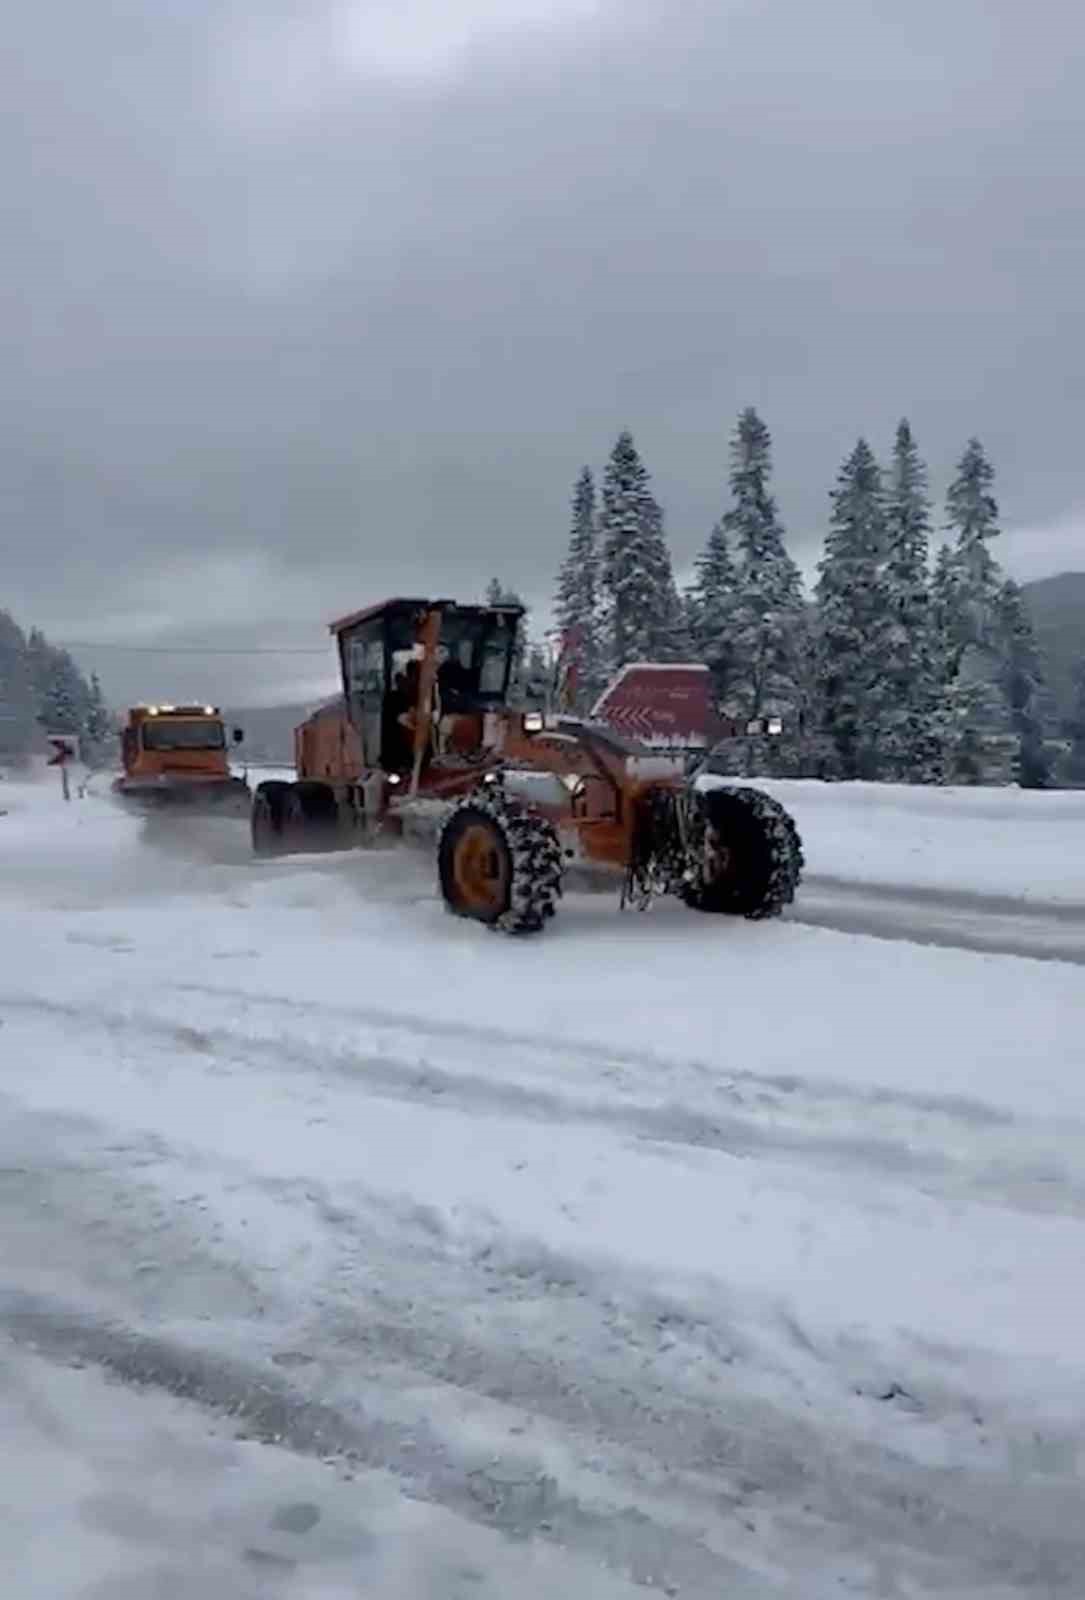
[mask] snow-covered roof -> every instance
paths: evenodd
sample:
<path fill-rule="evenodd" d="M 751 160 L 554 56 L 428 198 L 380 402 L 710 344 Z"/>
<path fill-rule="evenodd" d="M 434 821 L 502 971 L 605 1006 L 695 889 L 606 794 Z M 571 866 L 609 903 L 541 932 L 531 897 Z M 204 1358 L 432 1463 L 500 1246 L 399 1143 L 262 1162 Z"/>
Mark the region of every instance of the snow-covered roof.
<path fill-rule="evenodd" d="M 601 709 L 614 692 L 629 675 L 641 672 L 688 673 L 709 674 L 710 670 L 704 663 L 694 661 L 690 662 L 631 662 L 622 667 L 602 692 L 593 706 L 590 714 L 593 718 L 602 715 Z"/>

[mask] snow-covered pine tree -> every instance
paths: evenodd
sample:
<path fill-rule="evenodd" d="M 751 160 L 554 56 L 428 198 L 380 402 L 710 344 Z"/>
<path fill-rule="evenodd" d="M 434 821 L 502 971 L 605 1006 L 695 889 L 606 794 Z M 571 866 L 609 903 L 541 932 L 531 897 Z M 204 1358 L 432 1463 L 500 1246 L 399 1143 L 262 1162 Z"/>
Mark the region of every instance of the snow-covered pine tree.
<path fill-rule="evenodd" d="M 647 508 L 648 534 L 648 550 L 658 602 L 658 610 L 651 659 L 662 662 L 689 661 L 692 650 L 685 610 L 674 576 L 673 566 L 665 535 L 663 509 L 650 493 Z"/>
<path fill-rule="evenodd" d="M 90 706 L 90 687 L 68 651 L 51 645 L 39 630 L 32 629 L 28 639 L 28 658 L 36 695 L 38 720 L 47 730 L 76 735 L 83 735 Z"/>
<path fill-rule="evenodd" d="M 85 739 L 84 758 L 89 765 L 96 765 L 108 759 L 114 732 L 113 723 L 98 675 L 91 673 L 89 703 L 84 727 Z"/>
<path fill-rule="evenodd" d="M 677 594 L 663 532 L 661 509 L 650 492 L 649 479 L 630 432 L 624 429 L 616 441 L 606 468 L 600 524 L 601 555 L 600 586 L 603 605 L 608 676 L 629 662 L 667 659 L 674 646 L 673 634 L 677 623 Z"/>
<path fill-rule="evenodd" d="M 1026 788 L 1046 788 L 1051 782 L 1051 764 L 1044 742 L 1042 702 L 1045 679 L 1044 664 L 1022 591 L 1014 580 L 1006 578 L 996 597 L 996 613 L 1001 659 L 1000 681 L 1009 710 L 1012 729 L 1017 740 L 1016 775 L 1019 786 Z"/>
<path fill-rule="evenodd" d="M 958 571 L 958 597 L 962 610 L 958 620 L 961 635 L 968 643 L 995 650 L 997 598 L 1003 575 L 989 548 L 990 541 L 999 536 L 998 505 L 992 494 L 994 471 L 979 440 L 973 438 L 969 442 L 958 466 L 957 475 L 946 492 L 947 526 L 956 533 L 954 558 Z"/>
<path fill-rule="evenodd" d="M 799 680 L 804 607 L 800 572 L 786 549 L 784 534 L 770 486 L 772 466 L 770 432 L 753 407 L 741 412 L 731 444 L 731 506 L 722 519 L 722 530 L 734 549 L 735 584 L 733 600 L 726 607 L 727 680 L 724 701 L 727 711 L 742 719 L 778 714 L 790 728 L 796 723 L 801 696 Z M 718 640 L 713 653 L 722 654 L 724 641 Z"/>
<path fill-rule="evenodd" d="M 941 687 L 930 588 L 929 557 L 930 515 L 926 472 L 907 421 L 902 419 L 897 430 L 885 496 L 884 615 L 877 644 L 880 661 L 880 713 L 878 735 L 881 767 L 885 777 L 900 782 L 931 783 L 940 781 L 943 771 L 940 732 Z"/>
<path fill-rule="evenodd" d="M 886 508 L 880 468 L 867 441 L 861 438 L 841 469 L 831 497 L 832 513 L 817 588 L 818 616 L 818 702 L 823 732 L 831 748 L 838 776 L 847 779 L 880 777 L 878 732 L 884 708 L 878 643 L 883 635 L 887 610 L 883 567 L 886 550 Z"/>
<path fill-rule="evenodd" d="M 731 612 L 736 596 L 737 574 L 723 522 L 717 522 L 710 534 L 704 549 L 695 564 L 695 578 L 687 596 L 687 625 L 696 658 L 711 669 L 716 698 L 722 701 L 727 692 L 733 645 L 731 637 Z"/>
<path fill-rule="evenodd" d="M 22 765 L 28 758 L 35 739 L 35 698 L 25 635 L 7 612 L 0 611 L 0 762 L 7 760 L 14 765 Z"/>
<path fill-rule="evenodd" d="M 600 613 L 599 574 L 595 487 L 591 469 L 585 465 L 576 483 L 572 501 L 572 522 L 567 554 L 559 573 L 554 607 L 556 622 L 569 649 L 569 661 L 575 669 L 575 694 L 572 709 L 581 714 L 589 711 L 604 686 L 604 646 Z"/>
<path fill-rule="evenodd" d="M 943 684 L 943 742 L 948 780 L 963 783 L 1008 782 L 1013 778 L 1015 736 L 1003 682 L 1003 643 L 998 598 L 1005 578 L 988 545 L 999 533 L 997 504 L 992 493 L 994 472 L 978 439 L 970 439 L 947 494 L 947 525 L 957 536 L 951 548 L 942 547 L 936 564 L 933 592 Z"/>

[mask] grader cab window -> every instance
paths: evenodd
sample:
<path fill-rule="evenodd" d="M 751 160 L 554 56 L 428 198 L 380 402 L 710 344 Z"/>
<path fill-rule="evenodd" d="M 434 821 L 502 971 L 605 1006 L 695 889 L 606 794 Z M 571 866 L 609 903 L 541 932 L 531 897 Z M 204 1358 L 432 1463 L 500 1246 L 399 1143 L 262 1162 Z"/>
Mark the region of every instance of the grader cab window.
<path fill-rule="evenodd" d="M 514 619 L 475 613 L 450 612 L 443 618 L 438 681 L 443 701 L 449 710 L 476 705 L 494 705 L 503 701 L 506 696 L 511 656 L 516 634 Z"/>
<path fill-rule="evenodd" d="M 371 765 L 378 765 L 381 759 L 382 723 L 387 686 L 385 630 L 382 619 L 374 618 L 344 634 L 341 640 L 343 678 L 350 716 L 361 737 L 365 761 Z"/>

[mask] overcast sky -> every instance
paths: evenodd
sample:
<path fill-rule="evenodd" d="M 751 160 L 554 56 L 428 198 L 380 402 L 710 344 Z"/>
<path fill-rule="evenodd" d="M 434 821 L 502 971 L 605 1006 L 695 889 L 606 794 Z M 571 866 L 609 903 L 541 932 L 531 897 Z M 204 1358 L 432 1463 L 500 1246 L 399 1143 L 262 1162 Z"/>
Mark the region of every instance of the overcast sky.
<path fill-rule="evenodd" d="M 395 591 L 477 595 L 493 573 L 545 605 L 565 540 L 570 484 L 584 460 L 601 467 L 618 428 L 632 427 L 665 507 L 677 566 L 687 568 L 723 504 L 727 437 L 740 406 L 757 404 L 775 436 L 778 497 L 797 557 L 810 569 L 824 532 L 828 487 L 860 430 L 885 450 L 899 415 L 909 415 L 940 490 L 969 433 L 981 435 L 998 469 L 1006 564 L 1025 577 L 1085 564 L 1085 9 L 1059 0 L 466 0 L 43 0 L 9 8 L 0 113 L 0 405 L 0 606 L 66 640 L 313 648 L 313 657 L 163 657 L 78 651 L 118 699 L 196 692 L 236 701 L 314 693 L 326 672 L 324 619 Z"/>

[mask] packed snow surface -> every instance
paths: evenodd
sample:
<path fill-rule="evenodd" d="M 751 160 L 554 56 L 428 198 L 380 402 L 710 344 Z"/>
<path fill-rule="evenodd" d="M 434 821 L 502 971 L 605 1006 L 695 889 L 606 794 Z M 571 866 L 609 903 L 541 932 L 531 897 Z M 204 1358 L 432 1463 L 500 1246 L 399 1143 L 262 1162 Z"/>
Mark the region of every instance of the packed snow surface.
<path fill-rule="evenodd" d="M 810 877 L 790 918 L 763 925 L 699 916 L 673 904 L 621 917 L 612 897 L 573 892 L 541 939 L 505 940 L 444 915 L 426 855 L 408 850 L 255 862 L 237 822 L 128 815 L 100 792 L 64 806 L 54 786 L 0 782 L 0 1523 L 0 1592 L 46 1600 L 181 1597 L 630 1597 L 645 1590 L 697 1597 L 937 1596 L 957 1600 L 1085 1595 L 1085 1277 L 1085 884 L 1085 797 L 772 783 L 803 831 Z M 911 937 L 940 905 L 1046 959 L 952 948 L 952 918 L 933 945 Z M 859 903 L 887 919 L 877 938 L 809 924 Z"/>

